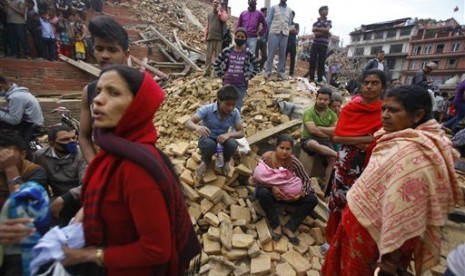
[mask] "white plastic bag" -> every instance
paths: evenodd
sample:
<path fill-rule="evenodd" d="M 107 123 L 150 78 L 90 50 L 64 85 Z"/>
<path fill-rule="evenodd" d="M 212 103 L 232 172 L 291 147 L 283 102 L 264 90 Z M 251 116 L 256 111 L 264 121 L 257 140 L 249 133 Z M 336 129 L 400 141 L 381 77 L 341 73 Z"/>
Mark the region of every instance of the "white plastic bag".
<path fill-rule="evenodd" d="M 36 276 L 45 276 L 49 275 L 54 276 L 73 276 L 67 272 L 61 262 L 57 261 L 52 265 L 51 265 L 47 271 L 41 274 L 37 274 Z M 50 273 L 52 274 L 49 274 Z"/>

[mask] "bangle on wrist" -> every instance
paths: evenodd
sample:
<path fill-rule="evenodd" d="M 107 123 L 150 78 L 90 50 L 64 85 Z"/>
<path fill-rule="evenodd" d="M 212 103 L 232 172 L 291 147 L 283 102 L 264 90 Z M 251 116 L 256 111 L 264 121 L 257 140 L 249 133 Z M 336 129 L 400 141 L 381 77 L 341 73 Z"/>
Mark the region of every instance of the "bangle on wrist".
<path fill-rule="evenodd" d="M 104 249 L 100 248 L 98 248 L 96 252 L 96 264 L 101 267 L 104 266 Z"/>

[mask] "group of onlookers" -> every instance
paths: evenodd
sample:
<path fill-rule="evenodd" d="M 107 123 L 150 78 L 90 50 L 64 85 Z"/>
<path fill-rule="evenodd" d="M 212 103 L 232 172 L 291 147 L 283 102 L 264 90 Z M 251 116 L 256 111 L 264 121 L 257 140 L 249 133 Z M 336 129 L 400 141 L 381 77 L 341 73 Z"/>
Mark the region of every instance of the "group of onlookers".
<path fill-rule="evenodd" d="M 17 58 L 25 58 L 30 59 L 34 57 L 53 61 L 58 59 L 58 54 L 62 54 L 71 58 L 78 60 L 86 60 L 86 53 L 91 47 L 91 41 L 85 23 L 87 10 L 90 6 L 80 0 L 75 0 L 71 1 L 67 0 L 44 1 L 28 0 L 2 0 L 0 4 L 2 8 L 0 11 L 0 27 L 2 44 L 4 56 L 9 56 Z"/>

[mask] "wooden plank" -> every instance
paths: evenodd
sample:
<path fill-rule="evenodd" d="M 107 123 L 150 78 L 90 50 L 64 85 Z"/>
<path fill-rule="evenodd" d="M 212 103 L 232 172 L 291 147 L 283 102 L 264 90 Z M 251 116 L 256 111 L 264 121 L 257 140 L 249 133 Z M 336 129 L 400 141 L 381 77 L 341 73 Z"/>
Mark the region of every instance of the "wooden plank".
<path fill-rule="evenodd" d="M 152 66 L 153 66 L 157 68 L 185 68 L 186 64 L 182 63 L 164 62 L 151 62 Z"/>
<path fill-rule="evenodd" d="M 249 144 L 250 145 L 254 144 L 260 141 L 273 135 L 283 131 L 289 128 L 302 124 L 302 120 L 293 120 L 282 124 L 281 124 L 272 128 L 261 131 L 251 136 L 246 138 Z"/>
<path fill-rule="evenodd" d="M 189 66 L 185 66 L 187 67 L 180 73 L 171 73 L 170 76 L 182 77 L 186 76 L 189 72 L 191 68 Z"/>
<path fill-rule="evenodd" d="M 158 38 L 145 38 L 147 39 L 143 39 L 132 42 L 136 44 L 151 42 L 156 40 Z"/>
<path fill-rule="evenodd" d="M 196 70 L 200 70 L 200 68 L 191 60 L 179 49 L 165 37 L 153 26 L 150 26 L 151 28 L 160 39 L 169 47 L 174 51 L 191 67 Z"/>
<path fill-rule="evenodd" d="M 133 61 L 151 71 L 157 76 L 163 79 L 169 78 L 168 77 L 168 75 L 153 67 L 145 63 L 139 59 L 131 55 L 132 56 L 130 56 Z"/>
<path fill-rule="evenodd" d="M 174 63 L 176 63 L 177 62 L 175 58 L 170 55 L 161 45 L 158 44 L 156 45 L 160 52 L 169 60 Z"/>
<path fill-rule="evenodd" d="M 61 54 L 59 54 L 59 59 L 64 61 L 84 71 L 88 72 L 88 73 L 97 77 L 99 77 L 100 73 L 100 69 L 93 66 L 85 62 L 81 61 L 76 61 L 68 57 Z"/>
<path fill-rule="evenodd" d="M 178 49 L 182 50 L 182 46 L 179 39 L 177 35 L 177 29 L 173 29 L 172 32 L 173 30 L 173 34 L 177 47 L 178 45 Z"/>

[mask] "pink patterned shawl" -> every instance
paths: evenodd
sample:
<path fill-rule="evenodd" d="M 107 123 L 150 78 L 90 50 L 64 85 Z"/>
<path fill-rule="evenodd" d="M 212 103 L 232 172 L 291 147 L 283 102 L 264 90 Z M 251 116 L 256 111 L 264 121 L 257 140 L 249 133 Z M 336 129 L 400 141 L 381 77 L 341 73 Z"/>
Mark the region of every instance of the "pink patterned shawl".
<path fill-rule="evenodd" d="M 421 241 L 415 249 L 415 268 L 417 275 L 439 263 L 441 241 L 439 227 L 445 224 L 447 217 L 447 213 L 453 210 L 455 204 L 463 204 L 463 196 L 456 179 L 454 164 L 459 155 L 436 121 L 431 120 L 413 129 L 408 129 L 392 133 L 386 133 L 383 129 L 375 133 L 377 143 L 366 169 L 347 194 L 349 208 L 358 220 L 368 231 L 377 244 L 380 256 L 392 252 L 401 247 L 404 242 L 414 237 L 420 237 Z"/>

